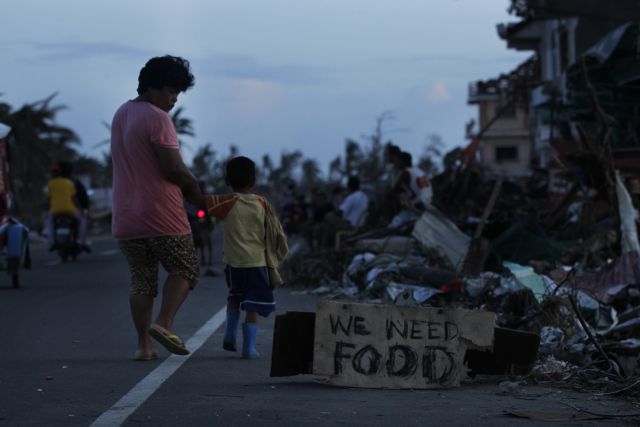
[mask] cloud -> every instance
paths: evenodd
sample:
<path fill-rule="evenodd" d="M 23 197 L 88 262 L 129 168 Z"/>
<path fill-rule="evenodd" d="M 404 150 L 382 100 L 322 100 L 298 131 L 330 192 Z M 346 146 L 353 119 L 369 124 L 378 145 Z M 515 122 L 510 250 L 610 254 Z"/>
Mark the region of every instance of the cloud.
<path fill-rule="evenodd" d="M 451 99 L 451 94 L 450 94 L 448 86 L 446 82 L 442 80 L 437 80 L 439 81 L 434 82 L 431 86 L 427 91 L 427 98 L 432 101 L 441 102 L 447 101 Z"/>
<path fill-rule="evenodd" d="M 532 53 L 512 52 L 508 52 L 507 54 L 499 55 L 480 55 L 444 54 L 427 54 L 408 57 L 407 60 L 415 62 L 458 62 L 472 64 L 479 63 L 477 62 L 494 64 L 497 63 L 513 63 L 514 58 L 525 57 L 530 57 Z"/>
<path fill-rule="evenodd" d="M 232 100 L 222 107 L 230 117 L 244 123 L 249 123 L 256 120 L 263 121 L 272 114 L 276 113 L 279 109 L 283 100 L 284 93 L 280 85 L 255 79 L 237 79 L 222 87 L 221 96 Z"/>
<path fill-rule="evenodd" d="M 40 42 L 32 42 L 30 43 L 35 49 L 35 55 L 34 59 L 38 61 L 67 60 L 84 59 L 93 57 L 116 56 L 126 58 L 132 58 L 149 57 L 155 55 L 151 51 L 119 43 L 101 42 L 55 42 L 57 43 L 50 42 L 46 43 Z"/>
<path fill-rule="evenodd" d="M 299 84 L 306 85 L 321 84 L 328 81 L 332 70 L 327 68 L 294 64 L 272 65 L 262 63 L 251 56 L 221 54 L 217 54 L 200 61 L 193 60 L 194 63 L 198 63 L 201 68 L 201 72 L 220 77 L 224 77 L 234 79 L 266 81 L 287 84 Z"/>

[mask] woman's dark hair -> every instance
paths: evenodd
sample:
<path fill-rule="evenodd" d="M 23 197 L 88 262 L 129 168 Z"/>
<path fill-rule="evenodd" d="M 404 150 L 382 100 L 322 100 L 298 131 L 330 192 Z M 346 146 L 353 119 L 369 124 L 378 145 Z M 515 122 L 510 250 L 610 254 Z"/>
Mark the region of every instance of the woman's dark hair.
<path fill-rule="evenodd" d="M 249 158 L 242 156 L 238 156 L 228 161 L 226 165 L 226 169 L 225 182 L 233 189 L 245 189 L 251 187 L 255 184 L 256 172 L 255 163 Z"/>
<path fill-rule="evenodd" d="M 166 55 L 161 57 L 154 57 L 149 60 L 141 70 L 138 79 L 138 86 L 137 91 L 140 95 L 146 92 L 148 88 L 161 89 L 165 86 L 171 87 L 177 89 L 182 93 L 194 85 L 194 77 L 190 71 L 189 61 L 180 57 Z"/>

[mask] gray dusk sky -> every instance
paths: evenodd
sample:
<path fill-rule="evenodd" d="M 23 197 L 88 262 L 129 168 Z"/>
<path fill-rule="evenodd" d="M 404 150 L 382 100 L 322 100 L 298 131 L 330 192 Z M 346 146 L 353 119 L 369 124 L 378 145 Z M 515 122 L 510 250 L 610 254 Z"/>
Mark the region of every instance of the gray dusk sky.
<path fill-rule="evenodd" d="M 197 84 L 181 97 L 177 105 L 184 107 L 184 116 L 193 120 L 196 138 L 185 138 L 184 157 L 189 163 L 198 146 L 208 143 L 225 156 L 231 143 L 239 147 L 241 154 L 258 159 L 267 152 L 276 160 L 282 151 L 302 150 L 306 157 L 317 159 L 325 171 L 328 162 L 343 152 L 345 138 L 359 139 L 373 131 L 376 117 L 388 110 L 396 117 L 386 125 L 387 137 L 417 157 L 422 153 L 427 134 L 437 133 L 445 140 L 447 150 L 464 144 L 464 123 L 477 114 L 466 102 L 469 81 L 490 78 L 514 68 L 530 54 L 508 50 L 496 33 L 495 24 L 517 19 L 507 14 L 509 0 L 54 0 L 3 0 L 0 15 L 0 48 L 3 56 L 0 68 L 0 99 L 16 108 L 58 92 L 55 103 L 69 107 L 58 115 L 58 123 L 73 129 L 82 140 L 81 153 L 99 158 L 106 147 L 94 147 L 109 136 L 102 122 L 109 122 L 120 104 L 136 96 L 137 74 L 148 58 L 169 53 L 190 59 Z"/>

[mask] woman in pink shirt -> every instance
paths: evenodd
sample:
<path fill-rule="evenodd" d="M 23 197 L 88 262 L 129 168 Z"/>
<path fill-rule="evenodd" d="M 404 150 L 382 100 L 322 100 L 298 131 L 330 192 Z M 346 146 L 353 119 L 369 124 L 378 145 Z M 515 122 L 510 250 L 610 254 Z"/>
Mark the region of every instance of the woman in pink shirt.
<path fill-rule="evenodd" d="M 112 232 L 128 262 L 131 274 L 130 306 L 134 325 L 138 334 L 138 346 L 134 356 L 135 360 L 150 360 L 158 358 L 151 340 L 152 336 L 170 352 L 183 355 L 189 353 L 183 342 L 173 331 L 174 316 L 199 278 L 199 266 L 183 201 L 199 195 L 199 184 L 183 162 L 174 125 L 168 114 L 175 104 L 180 93 L 193 86 L 194 80 L 187 61 L 182 58 L 167 55 L 150 59 L 140 71 L 137 97 L 123 104 L 114 115 L 111 132 L 111 145 L 113 164 L 113 209 Z M 159 264 L 167 271 L 168 276 L 164 284 L 162 305 L 156 320 L 152 323 L 153 301 L 158 292 L 158 274 Z"/>

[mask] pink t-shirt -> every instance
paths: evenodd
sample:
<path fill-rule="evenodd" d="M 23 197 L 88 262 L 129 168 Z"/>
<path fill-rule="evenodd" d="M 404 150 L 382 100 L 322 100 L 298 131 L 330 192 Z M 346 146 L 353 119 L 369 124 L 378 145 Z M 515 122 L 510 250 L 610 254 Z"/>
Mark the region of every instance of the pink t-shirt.
<path fill-rule="evenodd" d="M 155 144 L 179 150 L 178 138 L 169 114 L 149 103 L 128 101 L 118 109 L 113 118 L 111 132 L 111 146 L 113 166 L 113 203 L 112 232 L 116 239 L 129 239 L 190 234 L 190 229 L 180 188 L 165 179 L 162 174 L 152 145 Z"/>

